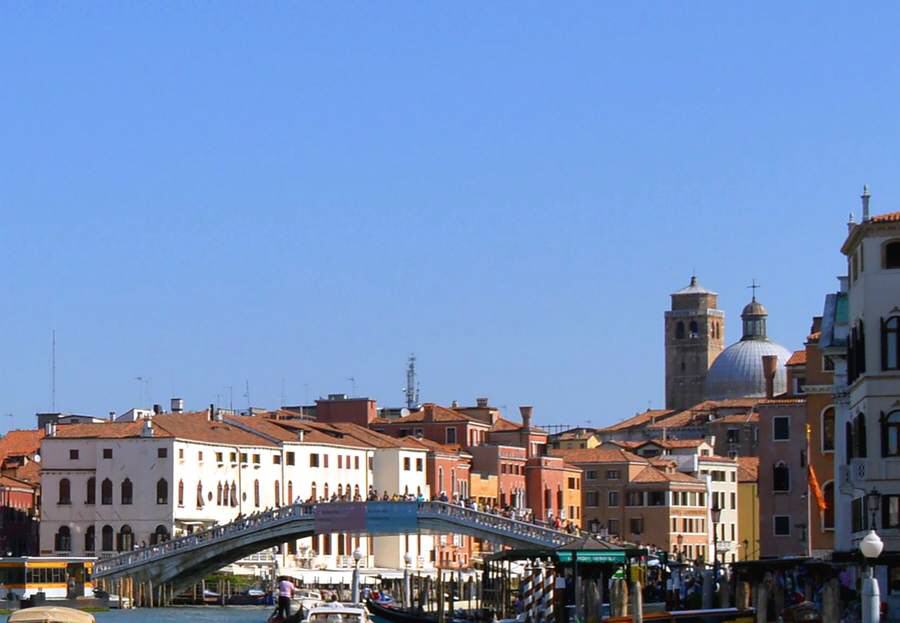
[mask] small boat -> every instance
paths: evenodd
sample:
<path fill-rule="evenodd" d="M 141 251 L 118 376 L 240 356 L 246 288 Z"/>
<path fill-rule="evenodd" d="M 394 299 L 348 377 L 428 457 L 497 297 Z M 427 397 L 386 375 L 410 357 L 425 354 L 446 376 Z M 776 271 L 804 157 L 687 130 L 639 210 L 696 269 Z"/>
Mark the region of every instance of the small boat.
<path fill-rule="evenodd" d="M 65 607 L 49 606 L 41 606 L 39 607 L 26 608 L 13 612 L 7 619 L 8 623 L 96 623 L 95 617 L 89 613 L 74 609 Z"/>
<path fill-rule="evenodd" d="M 370 599 L 365 602 L 370 613 L 393 623 L 436 623 L 438 618 L 422 614 L 413 613 L 396 607 L 392 607 Z"/>
<path fill-rule="evenodd" d="M 294 595 L 291 601 L 291 607 L 292 611 L 298 611 L 308 612 L 313 608 L 324 605 L 322 595 L 319 591 L 304 589 L 294 590 Z"/>
<path fill-rule="evenodd" d="M 310 610 L 306 619 L 304 619 L 304 623 L 371 623 L 366 608 L 357 604 L 344 604 L 336 602 L 313 608 Z"/>

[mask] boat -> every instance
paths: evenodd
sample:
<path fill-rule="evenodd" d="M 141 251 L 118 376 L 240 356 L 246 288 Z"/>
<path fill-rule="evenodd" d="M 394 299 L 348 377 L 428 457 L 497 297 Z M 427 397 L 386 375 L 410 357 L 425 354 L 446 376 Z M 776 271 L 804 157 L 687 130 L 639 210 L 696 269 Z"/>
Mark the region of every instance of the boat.
<path fill-rule="evenodd" d="M 368 599 L 366 605 L 370 613 L 386 620 L 392 623 L 437 623 L 437 618 L 432 616 L 414 613 L 395 607 L 389 606 L 374 600 Z"/>
<path fill-rule="evenodd" d="M 298 612 L 308 612 L 313 608 L 324 605 L 322 595 L 319 591 L 306 589 L 295 590 L 291 601 L 291 610 Z"/>
<path fill-rule="evenodd" d="M 8 623 L 96 623 L 95 617 L 89 613 L 74 609 L 65 607 L 51 606 L 41 606 L 18 610 L 12 613 L 7 619 Z"/>
<path fill-rule="evenodd" d="M 302 623 L 370 623 L 367 610 L 364 606 L 357 604 L 345 604 L 337 602 L 332 603 L 312 608 Z"/>

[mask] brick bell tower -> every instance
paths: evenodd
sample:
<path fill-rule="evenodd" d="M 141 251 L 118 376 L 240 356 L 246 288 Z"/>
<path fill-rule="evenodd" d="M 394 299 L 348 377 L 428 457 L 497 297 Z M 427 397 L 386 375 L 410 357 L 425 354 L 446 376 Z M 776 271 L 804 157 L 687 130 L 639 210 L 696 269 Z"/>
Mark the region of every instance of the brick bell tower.
<path fill-rule="evenodd" d="M 671 310 L 665 312 L 665 405 L 667 409 L 686 409 L 704 400 L 703 391 L 707 371 L 724 347 L 725 331 L 725 321 L 724 312 L 717 308 L 717 294 L 698 284 L 696 277 L 692 275 L 690 285 L 671 294 Z"/>

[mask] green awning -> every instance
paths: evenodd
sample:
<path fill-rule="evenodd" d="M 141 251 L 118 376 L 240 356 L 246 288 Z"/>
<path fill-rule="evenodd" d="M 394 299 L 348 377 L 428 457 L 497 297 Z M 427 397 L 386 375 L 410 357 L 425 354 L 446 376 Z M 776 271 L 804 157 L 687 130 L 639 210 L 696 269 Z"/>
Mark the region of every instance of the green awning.
<path fill-rule="evenodd" d="M 573 562 L 574 559 L 573 554 L 577 553 L 577 562 L 582 563 L 625 563 L 627 559 L 625 550 L 584 550 L 572 551 L 556 550 L 556 556 L 559 561 L 564 563 Z"/>

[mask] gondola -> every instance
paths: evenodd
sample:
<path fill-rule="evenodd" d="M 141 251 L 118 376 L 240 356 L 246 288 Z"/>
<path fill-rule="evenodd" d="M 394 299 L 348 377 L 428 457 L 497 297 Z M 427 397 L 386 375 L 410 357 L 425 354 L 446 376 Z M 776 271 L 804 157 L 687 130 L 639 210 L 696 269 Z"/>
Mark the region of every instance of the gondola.
<path fill-rule="evenodd" d="M 379 617 L 391 623 L 437 623 L 437 618 L 422 614 L 418 614 L 397 608 L 387 607 L 371 599 L 367 599 L 366 604 L 368 609 L 371 614 Z"/>

